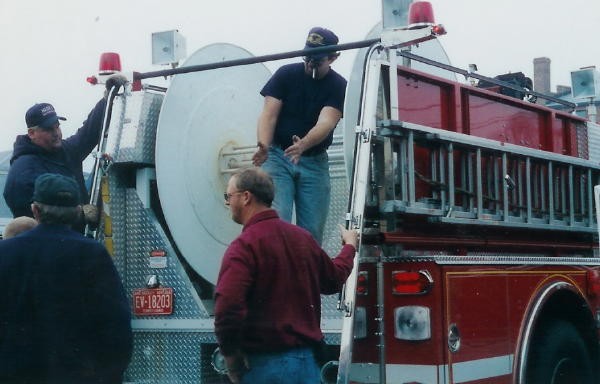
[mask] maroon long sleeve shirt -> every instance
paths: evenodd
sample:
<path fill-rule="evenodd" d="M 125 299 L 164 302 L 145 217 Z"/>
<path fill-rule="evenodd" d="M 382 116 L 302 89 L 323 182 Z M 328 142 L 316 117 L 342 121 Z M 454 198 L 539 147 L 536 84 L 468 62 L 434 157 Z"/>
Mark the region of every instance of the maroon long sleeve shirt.
<path fill-rule="evenodd" d="M 299 227 L 280 220 L 273 209 L 255 215 L 246 223 L 240 236 L 233 241 L 224 255 L 215 293 L 215 331 L 222 353 L 227 356 L 239 349 L 247 353 L 279 351 L 300 346 L 310 346 L 319 342 L 323 337 L 320 327 L 321 309 L 321 294 L 331 294 L 339 292 L 352 269 L 355 249 L 352 245 L 345 245 L 338 256 L 332 260 L 320 247 L 307 231 Z"/>

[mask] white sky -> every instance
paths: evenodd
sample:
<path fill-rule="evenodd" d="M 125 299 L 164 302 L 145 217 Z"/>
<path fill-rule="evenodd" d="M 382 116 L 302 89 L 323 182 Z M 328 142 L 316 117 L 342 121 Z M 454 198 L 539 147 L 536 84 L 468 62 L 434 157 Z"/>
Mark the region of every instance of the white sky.
<path fill-rule="evenodd" d="M 52 102 L 59 114 L 69 118 L 62 126 L 65 138 L 76 130 L 102 92 L 101 86 L 92 87 L 85 81 L 86 77 L 96 73 L 100 53 L 106 51 L 120 52 L 124 70 L 151 71 L 165 68 L 151 65 L 151 32 L 177 29 L 186 37 L 188 55 L 203 46 L 217 42 L 226 42 L 238 45 L 257 55 L 301 49 L 308 29 L 316 24 L 329 28 L 338 34 L 341 44 L 361 40 L 381 18 L 381 0 L 240 0 L 218 1 L 196 0 L 113 0 L 96 1 L 82 0 L 58 0 L 50 3 L 39 0 L 0 0 L 0 72 L 3 76 L 0 116 L 1 123 L 0 151 L 11 149 L 15 136 L 25 132 L 24 114 L 27 108 L 37 102 Z M 453 65 L 464 68 L 470 63 L 476 63 L 481 74 L 492 76 L 504 73 L 521 71 L 533 78 L 533 57 L 548 56 L 552 62 L 552 90 L 557 84 L 570 85 L 570 71 L 586 66 L 600 65 L 600 45 L 597 40 L 600 23 L 600 0 L 572 0 L 565 2 L 542 0 L 431 0 L 437 21 L 445 26 L 449 34 L 440 38 Z M 333 67 L 348 77 L 354 56 L 354 51 L 345 51 Z M 267 64 L 272 71 L 282 62 Z"/>

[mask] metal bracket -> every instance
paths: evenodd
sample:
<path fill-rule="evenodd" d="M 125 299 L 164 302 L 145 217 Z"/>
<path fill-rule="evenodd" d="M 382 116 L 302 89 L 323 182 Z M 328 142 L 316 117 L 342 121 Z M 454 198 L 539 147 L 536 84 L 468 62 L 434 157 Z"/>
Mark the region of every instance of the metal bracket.
<path fill-rule="evenodd" d="M 401 48 L 436 38 L 437 36 L 445 33 L 443 27 L 439 25 L 431 26 L 418 29 L 398 29 L 384 30 L 381 35 L 381 44 L 386 48 Z"/>

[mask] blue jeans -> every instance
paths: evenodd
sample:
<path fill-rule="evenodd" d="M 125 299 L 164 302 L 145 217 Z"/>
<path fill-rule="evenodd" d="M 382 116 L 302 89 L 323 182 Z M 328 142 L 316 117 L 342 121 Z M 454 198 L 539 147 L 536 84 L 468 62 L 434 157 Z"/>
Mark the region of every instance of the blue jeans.
<path fill-rule="evenodd" d="M 330 181 L 328 157 L 327 152 L 313 156 L 302 156 L 298 164 L 293 164 L 284 154 L 283 150 L 278 147 L 270 147 L 267 161 L 261 166 L 273 179 L 275 190 L 274 200 L 272 206 L 277 212 L 280 218 L 288 222 L 292 222 L 292 212 L 295 205 L 296 224 L 310 232 L 317 242 L 321 245 L 329 207 L 331 186 Z"/>
<path fill-rule="evenodd" d="M 312 349 L 308 348 L 296 348 L 288 351 L 276 353 L 264 353 L 248 355 L 250 369 L 242 376 L 241 384 L 320 384 L 320 370 L 316 362 Z"/>

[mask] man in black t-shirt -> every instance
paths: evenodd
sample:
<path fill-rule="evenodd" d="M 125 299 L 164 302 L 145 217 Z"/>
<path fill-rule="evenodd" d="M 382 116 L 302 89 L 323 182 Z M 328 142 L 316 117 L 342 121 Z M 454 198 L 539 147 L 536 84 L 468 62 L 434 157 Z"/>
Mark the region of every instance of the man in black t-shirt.
<path fill-rule="evenodd" d="M 317 241 L 321 244 L 330 201 L 330 182 L 327 149 L 332 142 L 333 131 L 342 116 L 346 85 L 346 80 L 330 67 L 340 54 L 333 52 L 306 56 L 303 63 L 289 64 L 279 68 L 260 92 L 265 98 L 263 110 L 259 118 L 257 131 L 258 141 L 258 149 L 253 158 L 254 165 L 260 166 L 272 176 L 275 186 L 275 197 L 272 206 L 283 220 L 291 221 L 293 208 L 295 207 L 296 223 L 310 232 Z M 338 44 L 338 37 L 330 30 L 319 27 L 311 28 L 306 41 L 305 49 L 334 45 Z"/>

